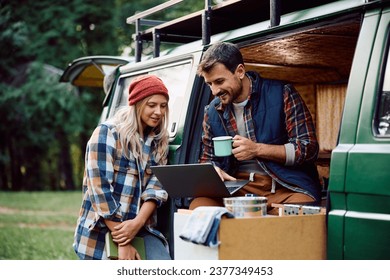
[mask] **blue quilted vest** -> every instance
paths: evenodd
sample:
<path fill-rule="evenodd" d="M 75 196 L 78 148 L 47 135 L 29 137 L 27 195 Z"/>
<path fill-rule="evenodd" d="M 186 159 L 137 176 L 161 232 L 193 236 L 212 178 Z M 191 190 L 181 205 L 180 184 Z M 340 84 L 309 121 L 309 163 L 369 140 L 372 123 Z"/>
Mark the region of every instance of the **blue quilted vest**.
<path fill-rule="evenodd" d="M 269 144 L 283 144 L 288 143 L 288 136 L 286 131 L 283 94 L 283 89 L 285 84 L 280 81 L 264 79 L 254 72 L 247 72 L 253 81 L 253 90 L 250 99 L 252 110 L 252 115 L 257 142 Z M 289 189 L 307 194 L 319 201 L 321 198 L 321 191 L 316 167 L 312 162 L 297 166 L 285 166 L 275 162 L 267 161 L 258 161 L 262 168 L 276 176 L 277 182 Z M 204 110 L 208 115 L 211 128 L 211 134 L 213 137 L 227 135 L 234 136 L 234 132 L 228 133 L 229 110 L 233 110 L 232 105 L 226 106 L 223 113 L 216 109 L 220 103 L 219 98 L 215 98 Z M 227 172 L 234 175 L 237 165 L 237 160 L 232 156 L 221 158 L 214 158 L 213 162 Z"/>

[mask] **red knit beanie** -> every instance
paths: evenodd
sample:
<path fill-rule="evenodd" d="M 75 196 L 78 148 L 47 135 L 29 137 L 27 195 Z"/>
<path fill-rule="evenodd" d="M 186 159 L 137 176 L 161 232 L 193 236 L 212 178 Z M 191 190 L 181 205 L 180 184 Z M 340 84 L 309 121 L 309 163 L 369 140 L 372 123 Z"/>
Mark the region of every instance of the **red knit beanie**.
<path fill-rule="evenodd" d="M 129 94 L 128 101 L 129 105 L 134 105 L 139 101 L 149 96 L 157 94 L 161 94 L 165 96 L 169 101 L 168 91 L 161 79 L 154 75 L 148 75 L 144 75 L 137 77 L 133 79 L 129 87 Z"/>

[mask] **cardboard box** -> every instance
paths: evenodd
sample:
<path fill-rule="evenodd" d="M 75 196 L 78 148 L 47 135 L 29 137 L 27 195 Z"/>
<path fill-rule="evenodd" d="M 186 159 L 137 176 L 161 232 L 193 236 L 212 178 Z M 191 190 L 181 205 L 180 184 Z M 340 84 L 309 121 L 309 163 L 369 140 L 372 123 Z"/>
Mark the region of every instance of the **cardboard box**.
<path fill-rule="evenodd" d="M 189 216 L 189 212 L 175 213 L 174 230 L 174 237 L 175 259 L 215 259 L 226 260 L 230 259 L 249 260 L 258 260 L 262 259 L 273 260 L 315 260 L 326 259 L 326 229 L 325 214 L 288 216 L 267 216 L 260 218 L 222 219 L 219 230 L 219 236 L 220 244 L 218 248 L 211 248 L 201 245 L 197 245 L 180 239 L 179 234 L 186 221 Z"/>
<path fill-rule="evenodd" d="M 218 251 L 219 259 L 239 259 L 243 260 L 247 259 L 252 260 L 258 259 L 277 260 L 311 260 L 326 259 L 326 232 L 325 215 L 321 214 L 316 215 L 278 216 L 267 216 L 263 218 L 233 219 L 222 219 L 219 231 L 219 236 L 221 243 Z"/>

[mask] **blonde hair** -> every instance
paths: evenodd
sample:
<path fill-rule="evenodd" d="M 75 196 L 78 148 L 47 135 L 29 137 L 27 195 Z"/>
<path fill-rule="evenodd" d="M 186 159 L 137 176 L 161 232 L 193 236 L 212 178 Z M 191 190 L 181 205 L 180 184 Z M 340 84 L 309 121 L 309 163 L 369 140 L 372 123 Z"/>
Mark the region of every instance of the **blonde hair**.
<path fill-rule="evenodd" d="M 142 157 L 142 145 L 141 140 L 149 135 L 144 135 L 145 131 L 142 130 L 141 114 L 147 102 L 151 97 L 142 100 L 133 105 L 119 109 L 111 120 L 117 127 L 122 148 L 127 159 L 130 159 L 131 154 L 137 159 Z M 153 153 L 155 160 L 158 164 L 166 164 L 167 160 L 169 139 L 168 128 L 168 123 L 169 109 L 167 105 L 166 113 L 162 117 L 161 123 L 150 131 L 147 134 L 154 134 L 154 140 L 155 144 Z"/>

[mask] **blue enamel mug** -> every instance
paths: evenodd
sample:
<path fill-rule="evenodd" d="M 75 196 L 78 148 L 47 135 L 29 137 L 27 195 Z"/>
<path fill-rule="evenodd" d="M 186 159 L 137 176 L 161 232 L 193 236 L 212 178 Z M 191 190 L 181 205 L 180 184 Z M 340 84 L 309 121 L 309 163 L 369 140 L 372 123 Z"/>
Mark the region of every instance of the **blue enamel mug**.
<path fill-rule="evenodd" d="M 224 156 L 228 156 L 232 155 L 232 149 L 233 137 L 229 136 L 218 136 L 220 137 L 216 137 L 212 138 L 214 145 L 214 152 L 215 156 L 223 157 Z"/>

